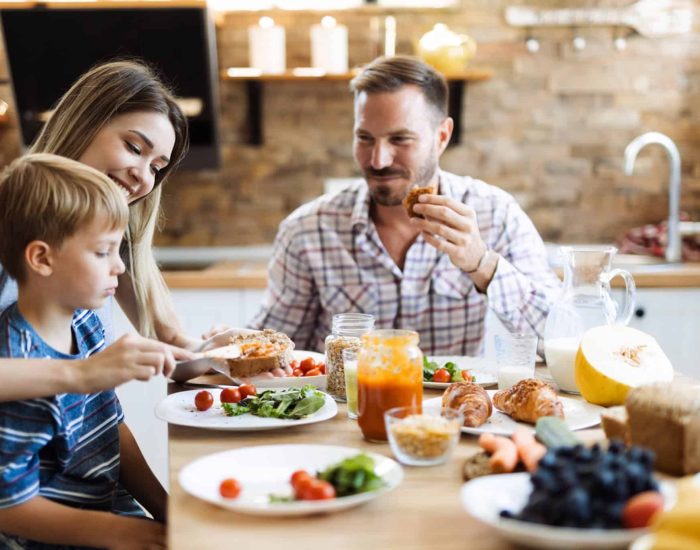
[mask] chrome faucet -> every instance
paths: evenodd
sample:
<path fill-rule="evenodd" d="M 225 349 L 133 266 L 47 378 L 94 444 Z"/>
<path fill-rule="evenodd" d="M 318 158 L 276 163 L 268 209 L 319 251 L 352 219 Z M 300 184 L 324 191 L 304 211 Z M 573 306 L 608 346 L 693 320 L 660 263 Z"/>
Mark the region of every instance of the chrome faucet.
<path fill-rule="evenodd" d="M 659 144 L 666 150 L 669 160 L 670 175 L 669 180 L 669 213 L 667 229 L 667 243 L 665 255 L 666 260 L 670 262 L 677 262 L 681 260 L 681 231 L 679 215 L 680 211 L 681 165 L 679 149 L 668 136 L 658 132 L 649 132 L 639 136 L 627 145 L 624 153 L 625 161 L 625 174 L 632 175 L 636 158 L 640 150 L 648 144 Z"/>

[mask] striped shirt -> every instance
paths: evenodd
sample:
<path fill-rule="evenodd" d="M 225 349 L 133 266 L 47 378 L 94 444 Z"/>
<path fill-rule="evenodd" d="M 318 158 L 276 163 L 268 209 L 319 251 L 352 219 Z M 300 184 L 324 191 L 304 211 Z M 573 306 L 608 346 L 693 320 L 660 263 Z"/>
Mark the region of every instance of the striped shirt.
<path fill-rule="evenodd" d="M 558 294 L 561 283 L 549 266 L 543 242 L 531 221 L 509 193 L 471 177 L 461 177 L 442 171 L 440 175 L 440 193 L 469 205 L 475 210 L 481 236 L 488 247 L 500 255 L 494 276 L 485 294 L 478 291 L 469 276 L 452 264 L 447 254 L 439 252 L 419 235 L 408 250 L 403 269 L 398 267 L 386 250 L 369 215 L 370 198 L 366 182 L 359 180 L 338 194 L 324 195 L 298 208 L 280 226 L 269 267 L 268 287 L 260 310 L 251 323 L 254 328 L 269 327 L 288 334 L 300 349 L 323 350 L 325 337 L 330 333 L 332 316 L 337 313 L 360 312 L 374 314 L 376 328 L 403 328 L 419 331 L 422 351 L 432 355 L 477 355 L 483 352 L 484 326 L 487 308 L 492 310 L 509 331 L 535 333 L 541 337 L 549 306 Z"/>
<path fill-rule="evenodd" d="M 36 399 L 0 403 L 0 508 L 11 507 L 40 496 L 74 507 L 117 512 L 128 515 L 145 515 L 137 503 L 118 483 L 120 466 L 119 445 L 119 425 L 123 420 L 123 413 L 115 392 L 111 390 L 92 394 L 62 394 Z M 87 357 L 103 349 L 105 344 L 103 326 L 92 310 L 77 310 L 73 316 L 72 327 L 78 352 L 75 356 L 60 353 L 46 344 L 21 314 L 15 302 L 0 317 L 0 356 L 12 358 L 52 358 L 75 359 Z M 44 547 L 35 543 L 21 545 L 27 548 Z"/>

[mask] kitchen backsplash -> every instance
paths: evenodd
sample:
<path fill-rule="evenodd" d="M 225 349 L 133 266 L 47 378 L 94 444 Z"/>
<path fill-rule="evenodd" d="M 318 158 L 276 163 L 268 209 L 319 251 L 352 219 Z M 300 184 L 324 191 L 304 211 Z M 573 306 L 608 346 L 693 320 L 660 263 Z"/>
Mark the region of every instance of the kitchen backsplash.
<path fill-rule="evenodd" d="M 614 28 L 580 29 L 588 44 L 582 52 L 572 48 L 572 29 L 538 29 L 534 34 L 542 46 L 535 55 L 525 49 L 525 31 L 507 26 L 503 14 L 506 6 L 525 2 L 493 0 L 462 0 L 461 9 L 397 11 L 398 53 L 413 53 L 413 43 L 436 22 L 446 22 L 452 29 L 470 34 L 479 44 L 473 65 L 493 70 L 491 80 L 466 85 L 461 143 L 448 149 L 441 162 L 444 169 L 474 176 L 512 192 L 547 240 L 583 242 L 608 241 L 634 225 L 657 222 L 668 216 L 668 170 L 665 154 L 659 147 L 644 150 L 632 178 L 623 175 L 623 152 L 627 143 L 643 131 L 655 130 L 668 134 L 679 146 L 683 163 L 682 209 L 700 220 L 700 36 L 698 32 L 671 38 L 649 39 L 630 33 L 625 51 L 613 49 Z M 166 185 L 164 205 L 165 221 L 158 245 L 207 246 L 271 243 L 280 221 L 297 206 L 323 192 L 324 179 L 357 176 L 352 156 L 352 98 L 346 82 L 269 82 L 264 84 L 263 117 L 264 145 L 254 146 L 246 144 L 246 83 L 223 80 L 220 84 L 222 163 L 220 171 L 177 172 Z M 257 21 L 261 13 L 227 13 L 218 23 L 217 34 L 220 68 L 248 65 L 247 27 Z M 287 29 L 287 67 L 310 66 L 309 27 L 320 19 L 320 13 L 274 12 L 275 21 Z M 369 61 L 376 47 L 370 30 L 371 12 L 334 12 L 337 21 L 348 26 L 350 67 Z M 0 131 L 0 163 L 5 164 L 19 154 L 16 124 L 12 121 Z M 542 0 L 545 7 L 620 6 L 620 2 Z M 0 98 L 11 97 L 9 85 L 0 85 Z M 700 0 L 695 1 L 696 22 L 700 15 Z"/>

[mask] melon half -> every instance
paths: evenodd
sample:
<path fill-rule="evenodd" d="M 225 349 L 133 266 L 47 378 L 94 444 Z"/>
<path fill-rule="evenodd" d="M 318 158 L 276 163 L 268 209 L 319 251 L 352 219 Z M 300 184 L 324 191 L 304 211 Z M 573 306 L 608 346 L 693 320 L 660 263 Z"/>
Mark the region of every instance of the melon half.
<path fill-rule="evenodd" d="M 575 380 L 581 394 L 588 402 L 604 406 L 622 405 L 631 388 L 651 383 L 671 381 L 674 375 L 671 363 L 655 339 L 651 336 L 634 328 L 621 326 L 600 326 L 588 330 L 583 336 L 576 356 L 575 369 Z"/>

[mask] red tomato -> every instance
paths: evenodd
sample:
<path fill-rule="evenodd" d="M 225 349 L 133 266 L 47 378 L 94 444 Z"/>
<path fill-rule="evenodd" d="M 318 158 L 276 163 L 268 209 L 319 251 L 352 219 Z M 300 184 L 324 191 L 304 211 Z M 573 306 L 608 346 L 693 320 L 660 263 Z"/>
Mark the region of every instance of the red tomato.
<path fill-rule="evenodd" d="M 432 378 L 432 382 L 447 383 L 451 381 L 451 377 L 450 372 L 443 368 L 440 368 L 435 371 Z"/>
<path fill-rule="evenodd" d="M 257 393 L 256 387 L 254 385 L 250 384 L 244 384 L 238 387 L 238 389 L 241 395 L 241 398 L 244 399 L 249 396 L 255 396 Z"/>
<path fill-rule="evenodd" d="M 304 373 L 305 373 L 310 370 L 315 368 L 316 366 L 314 359 L 311 357 L 307 357 L 300 362 L 299 367 Z"/>
<path fill-rule="evenodd" d="M 326 368 L 325 363 L 318 363 L 317 366 L 321 372 L 322 374 L 326 374 Z"/>
<path fill-rule="evenodd" d="M 317 368 L 315 368 L 308 371 L 303 375 L 306 376 L 319 376 L 322 374 L 320 370 Z"/>
<path fill-rule="evenodd" d="M 298 377 L 300 377 L 304 375 L 303 371 L 300 369 L 298 368 L 293 370 L 293 376 Z"/>
<path fill-rule="evenodd" d="M 238 497 L 241 491 L 241 487 L 239 482 L 233 478 L 227 478 L 222 481 L 219 487 L 219 491 L 221 496 L 228 499 L 234 499 Z"/>
<path fill-rule="evenodd" d="M 203 411 L 207 410 L 213 405 L 214 399 L 212 395 L 209 391 L 203 390 L 196 394 L 194 401 L 195 405 L 198 410 Z"/>
<path fill-rule="evenodd" d="M 305 480 L 310 480 L 314 478 L 305 470 L 296 470 L 292 475 L 290 479 L 291 484 L 295 491 L 300 483 Z"/>
<path fill-rule="evenodd" d="M 461 373 L 463 380 L 466 381 L 471 382 L 473 377 L 471 371 L 469 370 L 462 370 Z"/>
<path fill-rule="evenodd" d="M 220 398 L 221 403 L 237 403 L 241 401 L 242 397 L 240 392 L 237 387 L 227 387 L 221 391 Z"/>
<path fill-rule="evenodd" d="M 294 370 L 298 368 L 299 368 L 299 362 L 295 359 L 290 362 L 290 367 Z"/>
<path fill-rule="evenodd" d="M 336 494 L 334 486 L 327 481 L 315 479 L 304 492 L 302 495 L 302 500 L 323 500 L 335 498 Z"/>

